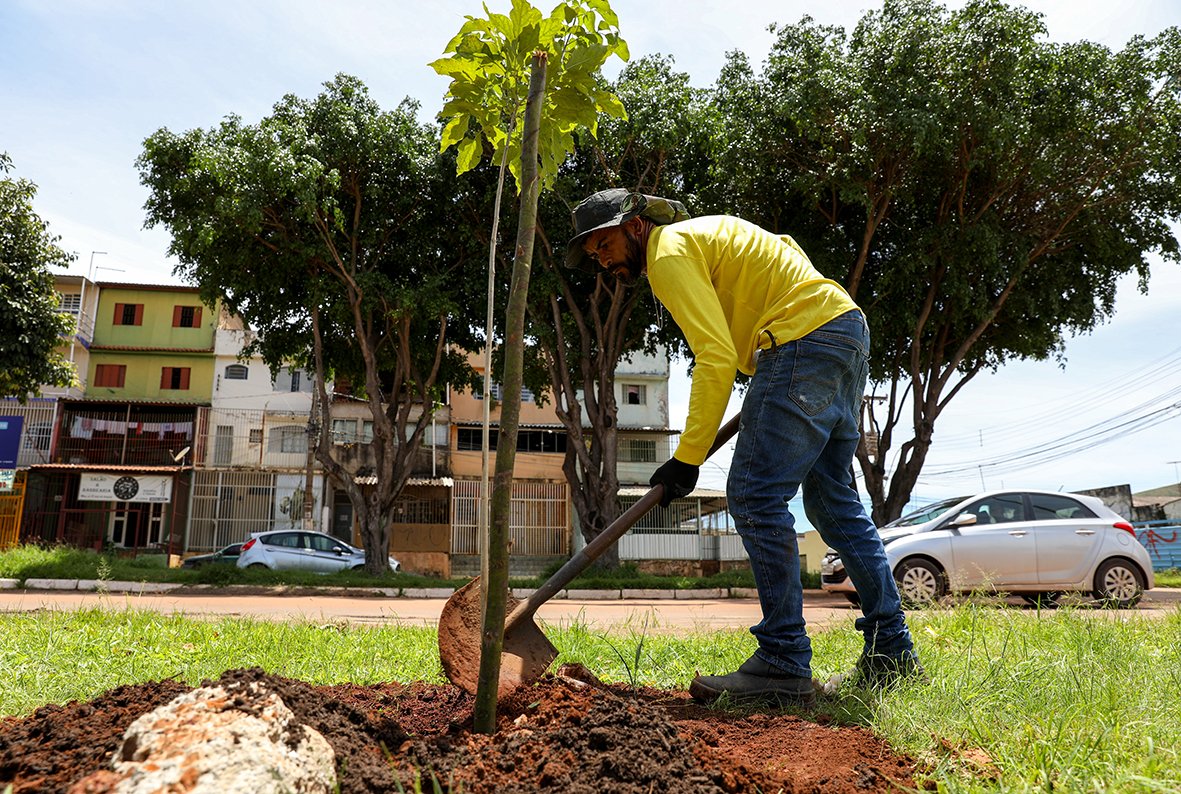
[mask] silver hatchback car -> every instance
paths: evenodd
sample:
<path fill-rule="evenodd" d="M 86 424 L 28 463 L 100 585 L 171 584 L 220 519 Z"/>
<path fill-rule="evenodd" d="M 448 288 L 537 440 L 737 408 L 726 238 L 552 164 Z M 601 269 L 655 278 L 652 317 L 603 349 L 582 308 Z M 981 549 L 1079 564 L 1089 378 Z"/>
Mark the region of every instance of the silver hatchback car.
<path fill-rule="evenodd" d="M 880 534 L 904 603 L 911 606 L 933 603 L 948 593 L 993 590 L 1019 595 L 1032 603 L 1052 603 L 1065 592 L 1086 592 L 1103 604 L 1125 608 L 1134 606 L 1155 582 L 1149 553 L 1135 536 L 1133 526 L 1095 497 L 1068 493 L 1033 491 L 997 491 L 935 503 L 881 528 Z M 837 553 L 830 549 L 821 564 L 822 589 L 841 593 L 857 604 L 857 594 Z"/>
<path fill-rule="evenodd" d="M 242 568 L 264 567 L 273 570 L 305 570 L 324 573 L 330 573 L 347 569 L 359 569 L 364 566 L 366 558 L 365 551 L 352 546 L 333 536 L 318 532 L 299 530 L 279 530 L 252 534 L 250 539 L 243 545 L 236 566 Z M 391 556 L 387 559 L 391 571 L 398 572 L 400 563 Z"/>

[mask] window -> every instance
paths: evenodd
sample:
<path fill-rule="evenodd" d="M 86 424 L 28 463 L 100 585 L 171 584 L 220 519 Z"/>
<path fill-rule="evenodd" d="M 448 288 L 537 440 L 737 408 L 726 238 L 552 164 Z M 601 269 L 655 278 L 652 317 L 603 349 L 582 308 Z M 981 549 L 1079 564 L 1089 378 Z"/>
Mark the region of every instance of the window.
<path fill-rule="evenodd" d="M 990 497 L 966 509 L 977 516 L 977 524 L 981 525 L 1025 521 L 1023 494 L 1013 493 Z"/>
<path fill-rule="evenodd" d="M 346 551 L 341 543 L 330 538 L 320 535 L 307 535 L 306 539 L 309 543 L 311 549 L 320 552 L 325 552 Z"/>
<path fill-rule="evenodd" d="M 280 532 L 262 536 L 262 542 L 267 545 L 272 546 L 288 548 L 304 548 L 303 539 L 300 533 L 292 532 Z"/>
<path fill-rule="evenodd" d="M 289 390 L 292 392 L 296 392 L 300 391 L 300 377 L 301 373 L 297 370 L 290 372 L 290 386 Z"/>
<path fill-rule="evenodd" d="M 59 312 L 77 315 L 80 313 L 80 305 L 81 295 L 78 293 L 57 293 L 59 301 Z"/>
<path fill-rule="evenodd" d="M 520 452 L 549 453 L 565 453 L 567 446 L 567 436 L 565 432 L 549 430 L 520 430 L 518 433 L 516 449 Z M 457 448 L 462 451 L 477 451 L 482 449 L 482 428 L 462 428 L 458 428 Z M 499 432 L 495 429 L 490 429 L 490 450 L 497 449 Z"/>
<path fill-rule="evenodd" d="M 226 366 L 225 373 L 226 380 L 248 380 L 249 370 L 247 366 L 239 364 L 235 364 Z"/>
<path fill-rule="evenodd" d="M 362 428 L 360 442 L 363 444 L 371 444 L 374 438 L 373 427 L 374 423 L 370 420 L 364 420 L 362 423 Z"/>
<path fill-rule="evenodd" d="M 47 451 L 49 450 L 52 433 L 52 423 L 44 422 L 27 425 L 25 431 L 24 448 L 30 450 Z"/>
<path fill-rule="evenodd" d="M 1063 496 L 1040 494 L 1030 494 L 1034 520 L 1078 519 L 1085 518 L 1096 518 L 1094 512 L 1077 500 Z"/>
<path fill-rule="evenodd" d="M 619 462 L 656 462 L 656 441 L 649 439 L 629 439 L 625 438 L 619 440 Z"/>
<path fill-rule="evenodd" d="M 263 432 L 261 428 L 251 428 L 249 431 L 249 438 L 248 440 L 250 444 L 261 444 L 263 439 Z"/>
<path fill-rule="evenodd" d="M 201 306 L 174 306 L 172 326 L 175 327 L 192 328 L 196 328 L 200 327 L 202 311 Z"/>
<path fill-rule="evenodd" d="M 333 443 L 338 444 L 351 444 L 357 442 L 357 421 L 352 419 L 332 419 L 332 429 Z"/>
<path fill-rule="evenodd" d="M 646 405 L 646 385 L 624 384 L 623 387 L 624 404 L 631 405 Z"/>
<path fill-rule="evenodd" d="M 306 428 L 302 425 L 282 425 L 272 428 L 270 438 L 270 447 L 272 452 L 277 451 L 284 453 L 296 453 L 307 452 L 308 446 Z"/>
<path fill-rule="evenodd" d="M 115 303 L 113 325 L 141 326 L 143 321 L 143 304 L 133 304 Z"/>
<path fill-rule="evenodd" d="M 482 440 L 482 428 L 466 428 L 462 427 L 458 428 L 457 445 L 457 449 L 461 451 L 477 451 L 483 449 Z M 498 430 L 490 429 L 490 449 L 495 450 L 497 446 L 498 434 Z"/>
<path fill-rule="evenodd" d="M 95 374 L 93 386 L 100 387 L 122 388 L 125 383 L 126 365 L 106 364 L 97 364 L 95 370 Z"/>
<path fill-rule="evenodd" d="M 490 397 L 495 401 L 502 401 L 503 397 L 503 388 L 501 384 L 493 382 L 489 388 Z M 535 401 L 535 397 L 532 391 L 522 386 L 520 393 L 520 399 L 522 403 Z M 474 392 L 475 399 L 479 400 L 483 400 L 483 388 L 477 388 Z"/>
<path fill-rule="evenodd" d="M 189 390 L 190 372 L 191 368 L 187 367 L 163 367 L 161 377 L 160 388 L 164 390 Z"/>

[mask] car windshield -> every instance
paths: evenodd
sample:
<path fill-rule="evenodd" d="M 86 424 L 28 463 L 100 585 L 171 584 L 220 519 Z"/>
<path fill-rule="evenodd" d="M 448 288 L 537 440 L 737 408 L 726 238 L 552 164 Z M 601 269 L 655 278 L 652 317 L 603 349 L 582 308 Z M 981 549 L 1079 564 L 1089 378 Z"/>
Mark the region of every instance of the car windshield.
<path fill-rule="evenodd" d="M 937 518 L 954 506 L 965 500 L 968 497 L 956 497 L 936 502 L 905 515 L 885 525 L 881 529 L 888 529 L 918 525 Z"/>

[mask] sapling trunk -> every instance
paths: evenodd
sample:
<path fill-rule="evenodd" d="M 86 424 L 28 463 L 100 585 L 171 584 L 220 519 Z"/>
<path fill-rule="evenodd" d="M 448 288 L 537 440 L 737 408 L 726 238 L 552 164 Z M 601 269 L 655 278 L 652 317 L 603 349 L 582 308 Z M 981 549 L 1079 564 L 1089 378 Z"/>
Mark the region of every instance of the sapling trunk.
<path fill-rule="evenodd" d="M 522 133 L 520 210 L 514 262 L 505 325 L 503 388 L 495 472 L 492 491 L 488 532 L 486 593 L 482 629 L 481 656 L 474 714 L 474 730 L 489 734 L 494 732 L 507 600 L 509 527 L 514 464 L 520 412 L 520 396 L 523 378 L 524 326 L 539 197 L 538 145 L 546 79 L 547 54 L 541 50 L 533 53 L 530 81 Z"/>

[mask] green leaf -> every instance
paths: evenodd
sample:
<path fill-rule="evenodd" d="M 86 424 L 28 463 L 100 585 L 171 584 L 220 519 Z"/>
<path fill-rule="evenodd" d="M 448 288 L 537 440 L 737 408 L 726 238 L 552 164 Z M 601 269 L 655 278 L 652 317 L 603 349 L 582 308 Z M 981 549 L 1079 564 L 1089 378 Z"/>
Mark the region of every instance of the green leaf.
<path fill-rule="evenodd" d="M 482 148 L 480 139 L 476 137 L 467 137 L 460 142 L 458 147 L 457 170 L 457 174 L 462 174 L 476 167 L 480 161 L 482 154 Z"/>
<path fill-rule="evenodd" d="M 468 60 L 455 56 L 453 57 L 439 59 L 428 64 L 438 74 L 455 78 L 461 77 L 470 79 L 478 76 L 478 71 L 475 65 Z"/>
<path fill-rule="evenodd" d="M 471 117 L 467 115 L 456 115 L 447 123 L 442 134 L 440 146 L 440 151 L 444 151 L 448 148 L 460 142 L 466 135 Z"/>

